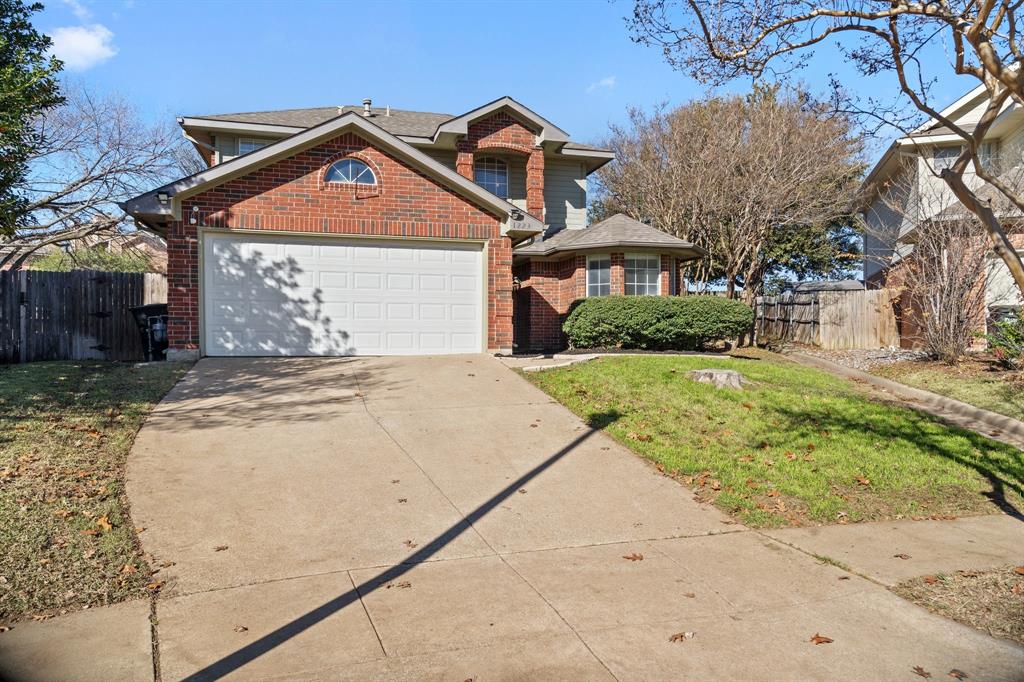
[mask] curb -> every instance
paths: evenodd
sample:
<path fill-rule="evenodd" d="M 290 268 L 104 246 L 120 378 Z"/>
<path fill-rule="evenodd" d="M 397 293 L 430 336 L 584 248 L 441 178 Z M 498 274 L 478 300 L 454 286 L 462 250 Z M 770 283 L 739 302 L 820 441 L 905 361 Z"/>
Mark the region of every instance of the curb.
<path fill-rule="evenodd" d="M 971 423 L 967 424 L 959 423 L 955 425 L 973 430 L 987 437 L 994 438 L 1018 447 L 1024 444 L 1024 422 L 950 398 L 909 386 L 859 370 L 847 367 L 824 359 L 795 352 L 791 352 L 784 355 L 800 364 L 820 369 L 841 377 L 865 382 L 890 393 L 904 400 L 920 404 L 920 408 L 940 418 L 947 419 L 951 416 L 938 411 L 946 411 Z M 981 428 L 987 428 L 990 432 L 986 433 Z"/>
<path fill-rule="evenodd" d="M 601 358 L 627 357 L 668 356 L 672 357 L 681 356 L 695 356 L 718 359 L 735 359 L 730 355 L 714 353 L 695 353 L 676 353 L 668 354 L 646 353 L 604 353 L 582 354 L 567 354 L 561 353 L 552 355 L 551 359 L 557 361 L 551 364 L 526 366 L 517 368 L 524 372 L 536 372 L 545 370 L 565 367 Z"/>

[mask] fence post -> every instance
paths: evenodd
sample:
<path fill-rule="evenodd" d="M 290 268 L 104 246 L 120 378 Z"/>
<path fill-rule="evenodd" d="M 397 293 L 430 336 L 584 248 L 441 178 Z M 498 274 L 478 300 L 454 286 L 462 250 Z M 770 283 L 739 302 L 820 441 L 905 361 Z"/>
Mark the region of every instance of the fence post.
<path fill-rule="evenodd" d="M 19 270 L 17 274 L 19 285 L 18 290 L 19 294 L 18 298 L 19 306 L 19 335 L 18 358 L 19 363 L 23 363 L 28 362 L 27 353 L 27 327 L 28 305 L 28 287 L 27 283 L 28 273 L 26 270 Z"/>

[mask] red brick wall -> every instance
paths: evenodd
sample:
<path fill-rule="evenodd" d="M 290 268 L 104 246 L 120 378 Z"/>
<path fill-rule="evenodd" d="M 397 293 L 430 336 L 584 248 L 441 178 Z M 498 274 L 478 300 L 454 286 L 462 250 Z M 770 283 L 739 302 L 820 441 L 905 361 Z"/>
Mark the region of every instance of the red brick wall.
<path fill-rule="evenodd" d="M 530 289 L 528 350 L 545 351 L 564 349 L 566 343 L 562 328 L 565 317 L 574 301 L 586 297 L 586 255 L 578 255 L 565 260 L 554 262 L 536 259 L 526 268 L 521 271 L 522 287 Z M 611 253 L 610 289 L 612 295 L 624 295 L 624 253 Z M 662 255 L 661 260 L 661 295 L 670 294 L 669 279 L 671 270 L 674 266 L 674 257 Z"/>
<path fill-rule="evenodd" d="M 376 148 L 350 132 L 182 201 L 183 222 L 173 222 L 168 236 L 169 338 L 172 349 L 197 349 L 199 342 L 198 242 L 196 225 L 189 224 L 193 217 L 199 226 L 321 234 L 342 234 L 487 240 L 488 274 L 487 345 L 492 351 L 512 348 L 511 242 L 500 234 L 500 220 L 396 158 Z M 378 180 L 377 188 L 323 184 L 323 173 L 334 160 L 350 155 L 360 158 L 373 168 Z"/>
<path fill-rule="evenodd" d="M 458 172 L 469 179 L 473 179 L 473 160 L 476 153 L 491 150 L 509 151 L 527 156 L 526 172 L 527 212 L 542 220 L 544 212 L 544 154 L 542 149 L 536 145 L 536 133 L 507 112 L 499 112 L 493 115 L 468 125 L 466 137 L 457 143 L 457 153 L 456 167 Z"/>

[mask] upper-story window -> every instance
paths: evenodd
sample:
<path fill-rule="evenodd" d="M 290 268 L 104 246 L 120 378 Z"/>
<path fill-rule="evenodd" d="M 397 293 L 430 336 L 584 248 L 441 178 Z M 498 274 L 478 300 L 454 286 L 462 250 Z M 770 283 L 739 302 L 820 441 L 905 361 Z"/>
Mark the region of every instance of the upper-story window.
<path fill-rule="evenodd" d="M 238 138 L 238 155 L 246 154 L 259 149 L 267 145 L 270 141 L 251 138 Z"/>
<path fill-rule="evenodd" d="M 962 149 L 959 145 L 952 147 L 948 147 L 936 148 L 933 154 L 933 162 L 934 170 L 938 172 L 951 167 L 961 153 Z"/>
<path fill-rule="evenodd" d="M 508 187 L 508 165 L 504 160 L 492 157 L 484 157 L 476 160 L 474 166 L 474 180 L 480 186 L 501 198 L 507 199 L 509 194 Z"/>
<path fill-rule="evenodd" d="M 359 159 L 345 158 L 334 162 L 325 174 L 325 182 L 345 183 L 367 185 L 374 185 L 378 182 L 373 172 L 367 164 Z"/>

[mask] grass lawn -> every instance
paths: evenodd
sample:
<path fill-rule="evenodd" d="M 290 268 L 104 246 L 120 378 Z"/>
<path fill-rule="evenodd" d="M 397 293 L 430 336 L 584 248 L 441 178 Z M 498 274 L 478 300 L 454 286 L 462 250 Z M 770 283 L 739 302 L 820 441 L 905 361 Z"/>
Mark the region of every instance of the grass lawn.
<path fill-rule="evenodd" d="M 758 527 L 994 512 L 998 509 L 989 495 L 1020 508 L 1024 487 L 1024 452 L 970 432 L 948 427 L 916 411 L 870 399 L 863 387 L 817 370 L 800 366 L 767 352 L 751 351 L 752 359 L 720 359 L 690 356 L 657 356 L 604 358 L 568 367 L 526 374 L 527 378 L 588 421 L 696 490 L 698 496 L 739 517 L 743 522 Z M 736 368 L 752 383 L 743 391 L 719 389 L 687 379 L 686 371 L 701 368 Z"/>
<path fill-rule="evenodd" d="M 981 630 L 993 636 L 1005 638 L 1024 644 L 1024 566 L 1009 566 L 985 571 L 961 571 L 948 575 L 935 575 L 918 578 L 897 585 L 893 590 L 899 595 L 935 612 Z"/>
<path fill-rule="evenodd" d="M 53 614 L 90 605 L 104 604 L 144 595 L 151 577 L 129 518 L 124 491 L 124 464 L 135 434 L 152 407 L 187 369 L 179 363 L 157 363 L 138 367 L 125 363 L 77 362 L 42 362 L 0 367 L 0 519 L 0 625 L 24 615 Z"/>
<path fill-rule="evenodd" d="M 956 399 L 970 404 L 1024 421 L 1024 378 L 1016 373 L 1002 370 L 993 363 L 978 359 L 969 359 L 954 367 L 937 362 L 923 361 L 897 363 L 893 365 L 878 367 L 872 372 L 911 386 Z"/>

